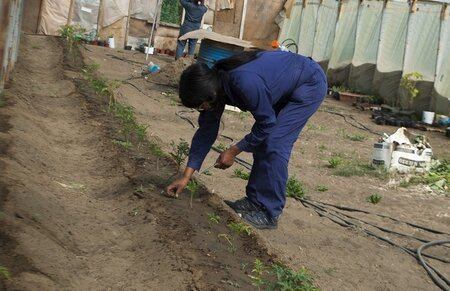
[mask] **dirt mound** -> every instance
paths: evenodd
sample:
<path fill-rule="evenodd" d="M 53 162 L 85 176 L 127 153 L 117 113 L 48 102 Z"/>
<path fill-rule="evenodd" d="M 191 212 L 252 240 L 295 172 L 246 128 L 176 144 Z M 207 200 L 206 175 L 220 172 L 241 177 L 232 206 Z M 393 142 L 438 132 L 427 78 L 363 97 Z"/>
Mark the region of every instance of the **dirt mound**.
<path fill-rule="evenodd" d="M 1 171 L 0 184 L 1 202 L 0 263 L 11 271 L 12 279 L 2 281 L 3 288 L 14 290 L 84 290 L 125 289 L 194 290 L 229 289 L 235 286 L 251 288 L 248 273 L 256 257 L 268 262 L 269 258 L 253 237 L 233 234 L 225 224 L 232 219 L 221 207 L 221 201 L 202 189 L 191 210 L 187 197 L 177 200 L 172 200 L 161 195 L 162 188 L 176 169 L 170 160 L 154 158 L 145 147 L 128 151 L 113 144 L 113 138 L 119 134 L 120 128 L 106 111 L 106 101 L 95 94 L 85 81 L 77 78 L 78 72 L 66 72 L 67 68 L 79 68 L 80 64 L 63 67 L 64 54 L 60 43 L 54 38 L 25 35 L 14 81 L 5 96 L 11 106 L 1 109 L 2 116 L 10 116 L 9 122 L 0 117 L 0 163 Z M 213 213 L 221 217 L 219 224 L 211 223 L 207 215 Z M 70 75 L 75 79 L 64 79 Z"/>

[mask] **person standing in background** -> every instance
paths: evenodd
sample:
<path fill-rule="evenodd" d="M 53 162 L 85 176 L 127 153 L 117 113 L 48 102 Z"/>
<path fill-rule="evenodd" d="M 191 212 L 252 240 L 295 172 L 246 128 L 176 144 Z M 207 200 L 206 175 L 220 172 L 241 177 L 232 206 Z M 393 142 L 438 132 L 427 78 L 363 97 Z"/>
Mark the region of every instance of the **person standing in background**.
<path fill-rule="evenodd" d="M 204 4 L 204 0 L 180 0 L 180 2 L 185 11 L 185 17 L 182 25 L 181 25 L 179 37 L 189 32 L 194 31 L 200 29 L 202 20 L 204 15 L 207 11 L 207 8 Z M 183 56 L 184 51 L 186 44 L 187 40 L 177 40 L 177 47 L 175 59 L 178 59 Z M 195 52 L 196 42 L 197 44 L 197 39 L 188 39 L 188 55 L 193 56 Z"/>

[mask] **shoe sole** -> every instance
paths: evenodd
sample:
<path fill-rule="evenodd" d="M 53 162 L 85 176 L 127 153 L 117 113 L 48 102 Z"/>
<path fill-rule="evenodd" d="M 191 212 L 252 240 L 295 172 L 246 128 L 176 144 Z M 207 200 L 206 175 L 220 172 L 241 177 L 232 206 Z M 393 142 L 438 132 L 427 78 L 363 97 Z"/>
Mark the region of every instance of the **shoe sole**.
<path fill-rule="evenodd" d="M 273 229 L 277 229 L 278 225 L 275 225 L 271 226 L 267 225 L 263 226 L 255 224 L 252 222 L 246 219 L 245 216 L 242 216 L 243 219 L 249 224 L 258 229 L 262 230 Z"/>

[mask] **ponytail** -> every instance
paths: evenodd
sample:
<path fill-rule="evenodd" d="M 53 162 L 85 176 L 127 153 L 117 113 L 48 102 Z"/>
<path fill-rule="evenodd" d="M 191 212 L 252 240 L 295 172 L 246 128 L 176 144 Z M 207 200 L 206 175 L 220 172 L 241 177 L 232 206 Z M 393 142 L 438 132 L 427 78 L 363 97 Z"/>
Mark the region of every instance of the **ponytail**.
<path fill-rule="evenodd" d="M 225 59 L 220 60 L 215 63 L 214 68 L 215 69 L 219 71 L 230 71 L 237 68 L 258 58 L 258 54 L 263 51 L 261 50 L 253 50 L 249 51 L 246 51 L 235 55 Z"/>

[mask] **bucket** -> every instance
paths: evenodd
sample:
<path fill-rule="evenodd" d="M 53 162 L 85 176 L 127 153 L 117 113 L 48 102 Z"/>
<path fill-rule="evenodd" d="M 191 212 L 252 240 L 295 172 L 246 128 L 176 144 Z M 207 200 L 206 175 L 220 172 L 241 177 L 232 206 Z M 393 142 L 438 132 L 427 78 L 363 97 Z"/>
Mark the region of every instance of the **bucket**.
<path fill-rule="evenodd" d="M 435 113 L 436 112 L 424 111 L 423 112 L 422 121 L 427 124 L 428 124 L 432 125 L 434 121 Z"/>
<path fill-rule="evenodd" d="M 109 47 L 113 49 L 115 48 L 115 44 L 114 37 L 110 37 L 109 39 L 108 37 L 108 43 Z"/>
<path fill-rule="evenodd" d="M 154 49 L 155 51 L 154 47 L 147 47 L 146 45 L 145 50 L 145 54 L 149 54 L 153 55 L 154 53 Z"/>

